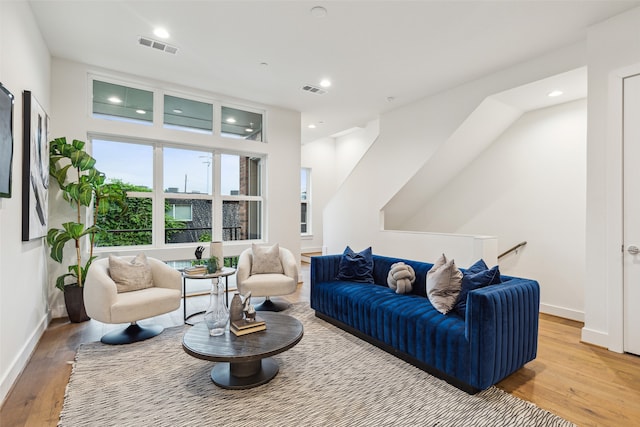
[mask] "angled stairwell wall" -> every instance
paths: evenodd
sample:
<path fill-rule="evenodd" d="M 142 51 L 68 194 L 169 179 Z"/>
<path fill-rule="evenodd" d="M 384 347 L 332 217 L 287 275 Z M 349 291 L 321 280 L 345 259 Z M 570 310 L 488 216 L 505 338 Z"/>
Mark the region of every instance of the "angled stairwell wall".
<path fill-rule="evenodd" d="M 509 121 L 513 121 L 520 113 L 486 98 L 493 94 L 584 65 L 584 46 L 579 44 L 545 55 L 534 61 L 518 65 L 415 102 L 384 114 L 380 118 L 380 134 L 345 182 L 328 204 L 323 213 L 324 232 L 323 241 L 326 253 L 339 253 L 349 244 L 356 251 L 370 245 L 379 254 L 431 261 L 443 252 L 456 259 L 458 265 L 465 267 L 482 257 L 489 263 L 495 262 L 498 252 L 498 243 L 495 237 L 472 234 L 451 234 L 406 230 L 393 230 L 384 224 L 399 224 L 412 218 L 424 203 L 412 200 L 436 190 L 413 178 L 445 142 L 462 136 L 467 132 L 464 128 L 479 119 L 469 118 L 475 110 L 485 117 L 497 109 L 507 111 L 508 118 L 483 137 L 486 144 L 503 131 Z M 468 163 L 482 148 L 470 149 L 470 153 L 461 153 Z M 466 142 L 462 137 L 458 146 L 463 147 Z M 405 189 L 408 182 L 411 187 Z"/>

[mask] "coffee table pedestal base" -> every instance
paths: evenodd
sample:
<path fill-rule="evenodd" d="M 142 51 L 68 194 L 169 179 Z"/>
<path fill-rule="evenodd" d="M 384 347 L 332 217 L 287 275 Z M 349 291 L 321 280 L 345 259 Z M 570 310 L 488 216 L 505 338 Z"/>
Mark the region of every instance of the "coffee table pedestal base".
<path fill-rule="evenodd" d="M 211 372 L 211 378 L 214 383 L 219 386 L 226 389 L 249 389 L 266 383 L 276 376 L 279 370 L 277 362 L 271 358 L 266 358 L 251 362 L 232 363 L 226 362 L 217 362 Z"/>

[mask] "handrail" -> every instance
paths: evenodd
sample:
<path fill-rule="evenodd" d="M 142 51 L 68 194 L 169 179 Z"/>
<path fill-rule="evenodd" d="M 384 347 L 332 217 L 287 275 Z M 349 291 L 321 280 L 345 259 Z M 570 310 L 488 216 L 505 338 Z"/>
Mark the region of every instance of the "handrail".
<path fill-rule="evenodd" d="M 527 241 L 523 241 L 504 252 L 497 257 L 498 260 L 503 257 L 507 255 L 512 252 L 516 251 L 521 247 L 525 246 L 527 243 Z"/>

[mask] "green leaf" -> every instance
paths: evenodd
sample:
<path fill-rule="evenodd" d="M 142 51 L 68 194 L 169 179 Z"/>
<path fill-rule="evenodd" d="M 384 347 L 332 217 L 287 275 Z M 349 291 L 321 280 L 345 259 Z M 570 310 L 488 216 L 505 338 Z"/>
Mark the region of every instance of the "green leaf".
<path fill-rule="evenodd" d="M 62 224 L 63 227 L 68 234 L 71 239 L 77 240 L 85 234 L 85 228 L 84 224 L 72 222 L 67 222 Z"/>
<path fill-rule="evenodd" d="M 69 273 L 66 273 L 66 274 L 59 276 L 56 280 L 56 287 L 62 291 L 64 291 L 65 287 L 65 278 L 73 275 Z"/>

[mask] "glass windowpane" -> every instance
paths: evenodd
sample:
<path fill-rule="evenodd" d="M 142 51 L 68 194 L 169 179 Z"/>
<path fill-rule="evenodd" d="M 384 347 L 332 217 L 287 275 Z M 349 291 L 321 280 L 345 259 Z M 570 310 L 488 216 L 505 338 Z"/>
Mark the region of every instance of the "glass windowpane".
<path fill-rule="evenodd" d="M 163 152 L 164 162 L 164 175 L 163 186 L 166 193 L 212 194 L 211 176 L 212 174 L 212 154 L 209 152 L 171 148 L 164 148 Z"/>
<path fill-rule="evenodd" d="M 153 122 L 153 93 L 149 91 L 127 87 L 115 84 L 94 80 L 93 83 L 93 114 L 98 117 L 118 120 L 139 122 L 149 124 Z"/>
<path fill-rule="evenodd" d="M 251 157 L 226 154 L 221 154 L 221 195 L 261 196 L 261 159 L 256 157 Z"/>
<path fill-rule="evenodd" d="M 213 106 L 212 104 L 166 95 L 164 97 L 164 123 L 165 127 L 186 130 L 206 132 L 211 133 L 213 129 L 212 120 L 213 122 Z"/>
<path fill-rule="evenodd" d="M 117 246 L 125 246 L 148 245 L 152 244 L 152 199 L 148 197 L 127 197 L 127 209 L 123 212 L 119 209 L 112 207 L 109 212 L 103 215 L 99 215 L 97 223 L 102 229 L 96 236 L 96 246 L 100 247 Z M 127 186 L 130 191 L 137 190 L 132 186 Z"/>
<path fill-rule="evenodd" d="M 261 114 L 223 106 L 221 110 L 222 119 L 221 126 L 221 135 L 227 137 L 244 139 L 249 140 L 262 141 L 262 123 L 263 115 Z"/>
<path fill-rule="evenodd" d="M 165 244 L 177 243 L 210 242 L 212 239 L 212 201 L 204 199 L 165 199 Z M 191 220 L 178 219 L 178 215 L 174 216 L 177 211 L 174 207 L 180 207 L 178 210 L 185 212 L 187 208 L 191 211 Z"/>
<path fill-rule="evenodd" d="M 95 167 L 106 175 L 108 181 L 111 182 L 119 181 L 125 184 L 136 186 L 128 191 L 152 191 L 153 185 L 153 147 L 149 145 L 127 143 L 94 139 L 92 142 L 92 154 L 96 161 Z"/>
<path fill-rule="evenodd" d="M 224 241 L 237 240 L 249 240 L 260 239 L 262 236 L 262 214 L 260 201 L 223 201 L 223 224 L 222 228 Z"/>

